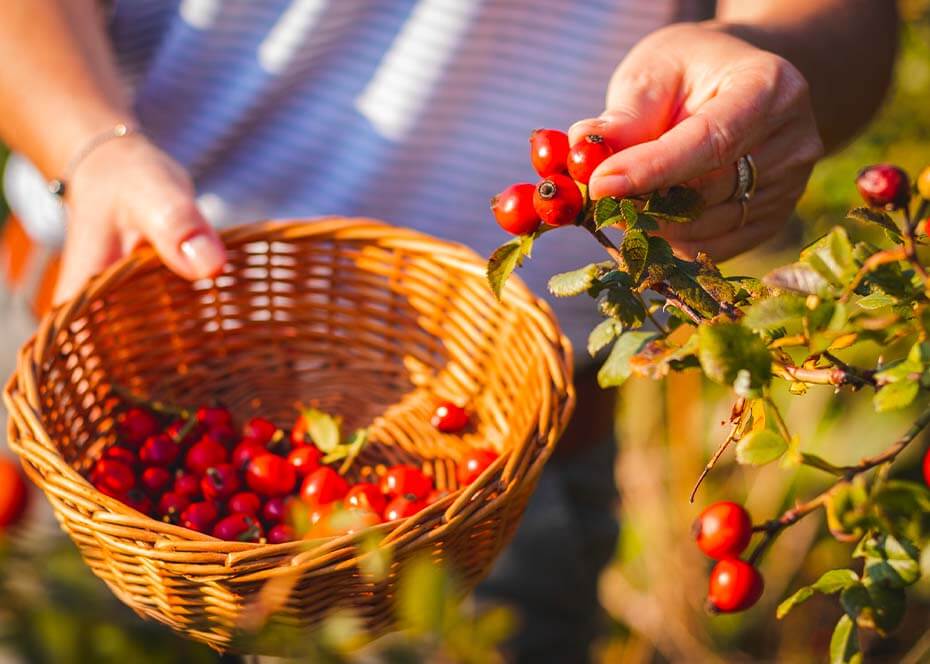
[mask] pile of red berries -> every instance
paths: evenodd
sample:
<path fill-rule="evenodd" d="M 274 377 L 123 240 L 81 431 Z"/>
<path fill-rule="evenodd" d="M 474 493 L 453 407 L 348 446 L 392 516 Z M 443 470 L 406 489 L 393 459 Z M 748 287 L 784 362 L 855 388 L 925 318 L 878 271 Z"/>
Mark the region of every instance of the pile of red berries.
<path fill-rule="evenodd" d="M 594 134 L 587 135 L 573 146 L 569 146 L 568 135 L 561 131 L 552 129 L 536 129 L 530 136 L 530 153 L 533 167 L 543 179 L 535 185 L 528 183 L 513 184 L 492 199 L 491 208 L 497 221 L 504 230 L 515 235 L 533 234 L 543 223 L 554 227 L 572 224 L 577 221 L 584 208 L 585 197 L 579 185 L 587 185 L 593 172 L 599 164 L 612 154 L 612 149 L 601 136 Z"/>
<path fill-rule="evenodd" d="M 229 410 L 221 407 L 201 407 L 187 420 L 138 406 L 122 411 L 117 418 L 118 443 L 108 448 L 87 474 L 96 489 L 149 516 L 225 540 L 275 543 L 352 533 L 371 525 L 412 516 L 448 493 L 436 491 L 431 478 L 410 464 L 391 466 L 377 482 L 362 481 L 354 484 L 324 462 L 324 455 L 308 434 L 307 414 L 301 413 L 288 433 L 266 419 L 255 416 L 238 429 Z M 437 408 L 431 423 L 445 434 L 460 431 L 469 423 L 465 409 L 446 402 Z M 473 450 L 459 467 L 458 480 L 463 486 L 475 480 L 498 456 L 491 451 Z"/>
<path fill-rule="evenodd" d="M 700 514 L 693 526 L 693 532 L 699 548 L 707 555 L 717 561 L 710 574 L 707 604 L 709 609 L 715 612 L 724 613 L 743 611 L 754 605 L 762 594 L 764 585 L 762 576 L 752 564 L 738 558 L 750 542 L 753 530 L 749 514 L 740 504 L 725 501 L 712 504 Z"/>
<path fill-rule="evenodd" d="M 0 535 L 21 522 L 27 510 L 30 496 L 27 484 L 21 470 L 11 460 L 0 458 Z"/>

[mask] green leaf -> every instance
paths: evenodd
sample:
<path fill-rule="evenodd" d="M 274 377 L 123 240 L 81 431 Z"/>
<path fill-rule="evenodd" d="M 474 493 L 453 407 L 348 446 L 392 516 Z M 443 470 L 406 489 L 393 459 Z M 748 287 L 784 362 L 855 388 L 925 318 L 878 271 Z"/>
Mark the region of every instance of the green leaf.
<path fill-rule="evenodd" d="M 897 627 L 900 623 L 904 616 L 906 605 L 906 596 L 904 588 L 891 588 L 871 583 L 867 588 L 871 610 L 865 621 L 860 617 L 859 626 L 875 629 L 883 635 Z"/>
<path fill-rule="evenodd" d="M 781 619 L 796 606 L 806 601 L 816 592 L 827 594 L 833 594 L 853 585 L 859 583 L 859 578 L 853 570 L 847 569 L 835 569 L 825 573 L 812 585 L 802 587 L 778 606 L 776 613 L 776 618 Z"/>
<path fill-rule="evenodd" d="M 622 222 L 630 226 L 637 224 L 638 215 L 638 211 L 634 202 L 629 199 L 618 199 L 615 197 L 607 197 L 597 201 L 595 205 L 594 215 L 595 229 L 599 230 Z"/>
<path fill-rule="evenodd" d="M 786 451 L 788 446 L 783 437 L 770 430 L 762 429 L 751 432 L 739 440 L 736 447 L 736 456 L 738 463 L 759 466 L 772 462 L 782 456 Z"/>
<path fill-rule="evenodd" d="M 830 290 L 830 283 L 811 266 L 803 263 L 795 263 L 790 265 L 779 267 L 771 271 L 763 279 L 763 283 L 767 286 L 806 294 L 827 295 Z"/>
<path fill-rule="evenodd" d="M 307 426 L 307 432 L 313 442 L 319 450 L 325 453 L 331 452 L 341 443 L 340 426 L 339 421 L 330 415 L 317 409 L 312 408 L 303 411 L 303 417 Z"/>
<path fill-rule="evenodd" d="M 529 235 L 519 236 L 497 248 L 488 260 L 487 273 L 488 282 L 496 297 L 500 299 L 502 290 L 507 280 L 514 270 L 521 265 L 524 258 L 530 256 L 535 236 Z"/>
<path fill-rule="evenodd" d="M 846 614 L 855 621 L 863 611 L 869 608 L 870 604 L 870 597 L 864 585 L 858 582 L 843 589 L 840 595 L 840 603 Z"/>
<path fill-rule="evenodd" d="M 764 342 L 749 329 L 737 323 L 722 322 L 713 324 L 703 324 L 698 327 L 699 350 L 698 357 L 702 368 L 707 376 L 718 383 L 732 386 L 740 370 L 747 370 L 750 376 L 750 388 L 758 390 L 768 383 L 771 377 L 771 356 Z"/>
<path fill-rule="evenodd" d="M 631 374 L 630 359 L 650 341 L 658 336 L 655 332 L 635 331 L 629 331 L 621 335 L 614 344 L 607 359 L 598 372 L 598 384 L 603 388 L 620 386 Z"/>
<path fill-rule="evenodd" d="M 556 274 L 551 277 L 548 283 L 548 289 L 551 294 L 557 297 L 566 297 L 579 295 L 586 292 L 593 284 L 600 274 L 601 268 L 599 264 L 589 264 L 583 267 L 573 271 Z"/>
<path fill-rule="evenodd" d="M 880 292 L 874 292 L 858 300 L 856 304 L 863 309 L 868 310 L 873 310 L 892 305 L 896 303 L 895 298 Z"/>
<path fill-rule="evenodd" d="M 611 318 L 606 318 L 597 325 L 591 332 L 588 339 L 587 350 L 592 357 L 621 334 L 623 327 L 621 323 L 615 319 Z"/>
<path fill-rule="evenodd" d="M 624 329 L 636 328 L 641 326 L 645 318 L 645 309 L 642 302 L 636 297 L 630 288 L 617 283 L 612 285 L 608 288 L 606 296 L 600 303 L 600 309 L 603 315 L 614 318 L 620 322 Z"/>
<path fill-rule="evenodd" d="M 882 211 L 868 207 L 857 207 L 848 211 L 847 218 L 867 223 L 876 224 L 888 231 L 897 238 L 901 238 L 901 232 L 899 228 L 888 214 Z"/>
<path fill-rule="evenodd" d="M 830 664 L 862 664 L 862 655 L 859 649 L 857 628 L 848 615 L 843 615 L 837 623 L 831 638 L 830 647 Z"/>
<path fill-rule="evenodd" d="M 642 230 L 636 229 L 629 229 L 626 232 L 620 248 L 627 270 L 634 282 L 639 282 L 641 276 L 647 260 L 649 246 L 649 242 L 646 235 Z"/>
<path fill-rule="evenodd" d="M 895 382 L 886 384 L 876 391 L 873 397 L 873 404 L 876 412 L 886 412 L 901 409 L 911 404 L 916 397 L 919 391 L 919 385 L 917 381 L 911 380 L 902 380 Z"/>
<path fill-rule="evenodd" d="M 418 635 L 439 635 L 445 630 L 454 612 L 454 599 L 456 591 L 452 580 L 443 566 L 438 565 L 427 556 L 421 556 L 407 563 L 401 570 L 397 601 L 397 609 L 401 624 Z"/>
<path fill-rule="evenodd" d="M 651 216 L 667 222 L 678 223 L 685 223 L 690 222 L 700 216 L 704 209 L 705 203 L 700 193 L 693 189 L 681 186 L 673 186 L 664 195 L 658 192 L 652 194 L 642 210 Z"/>
<path fill-rule="evenodd" d="M 879 584 L 888 587 L 905 587 L 914 583 L 920 578 L 920 551 L 911 543 L 903 538 L 899 539 L 889 534 L 880 534 L 864 538 L 857 547 L 853 555 L 865 559 L 863 576 L 868 584 Z"/>
<path fill-rule="evenodd" d="M 794 293 L 780 293 L 754 303 L 745 310 L 744 325 L 756 330 L 770 330 L 798 322 L 807 314 L 807 308 L 803 297 Z"/>
<path fill-rule="evenodd" d="M 843 287 L 853 279 L 858 269 L 853 258 L 853 247 L 844 228 L 837 226 L 831 232 L 815 241 L 803 249 L 801 253 L 801 262 L 809 264 L 825 279 L 836 286 Z"/>

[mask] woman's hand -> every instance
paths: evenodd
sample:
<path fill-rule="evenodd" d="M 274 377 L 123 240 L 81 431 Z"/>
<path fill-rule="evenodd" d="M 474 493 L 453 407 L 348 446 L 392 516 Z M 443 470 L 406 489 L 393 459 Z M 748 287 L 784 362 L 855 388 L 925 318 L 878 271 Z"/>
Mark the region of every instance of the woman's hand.
<path fill-rule="evenodd" d="M 194 187 L 188 175 L 180 165 L 140 135 L 134 135 L 109 141 L 98 147 L 81 162 L 68 186 L 66 201 L 68 212 L 67 232 L 61 270 L 55 294 L 56 303 L 71 297 L 88 278 L 145 241 L 151 244 L 168 267 L 181 276 L 191 279 L 213 276 L 223 267 L 225 250 L 217 235 L 196 207 Z"/>
<path fill-rule="evenodd" d="M 719 261 L 734 256 L 773 236 L 788 219 L 803 191 L 813 166 L 823 152 L 804 76 L 787 60 L 725 33 L 721 28 L 706 24 L 683 24 L 665 28 L 643 39 L 616 69 L 608 89 L 606 109 L 599 118 L 579 121 L 570 130 L 572 144 L 590 133 L 603 135 L 617 151 L 600 165 L 590 179 L 591 198 L 642 194 L 684 183 L 700 190 L 708 206 L 701 217 L 691 224 L 662 224 L 660 232 L 681 255 L 690 257 L 703 250 Z M 736 160 L 750 153 L 758 169 L 757 186 L 743 223 L 740 203 L 731 199 L 736 188 Z"/>

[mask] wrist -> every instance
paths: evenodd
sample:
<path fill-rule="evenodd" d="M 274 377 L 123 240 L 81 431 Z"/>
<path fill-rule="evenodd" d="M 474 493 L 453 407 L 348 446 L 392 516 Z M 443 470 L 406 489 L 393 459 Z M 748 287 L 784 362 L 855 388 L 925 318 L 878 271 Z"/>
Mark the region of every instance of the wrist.
<path fill-rule="evenodd" d="M 64 198 L 72 180 L 83 163 L 93 157 L 95 152 L 103 151 L 111 143 L 128 139 L 141 134 L 139 127 L 135 125 L 122 122 L 118 122 L 106 130 L 93 135 L 86 139 L 85 143 L 80 146 L 70 159 L 59 176 L 49 181 L 49 191 L 60 199 Z"/>

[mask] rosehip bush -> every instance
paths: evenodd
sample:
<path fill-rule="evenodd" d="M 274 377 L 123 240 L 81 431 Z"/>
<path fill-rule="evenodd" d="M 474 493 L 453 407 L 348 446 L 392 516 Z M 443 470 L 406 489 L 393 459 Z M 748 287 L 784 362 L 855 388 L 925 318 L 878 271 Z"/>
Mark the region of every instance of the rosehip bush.
<path fill-rule="evenodd" d="M 583 182 L 577 182 L 585 203 L 572 225 L 603 246 L 607 260 L 551 277 L 548 290 L 556 297 L 589 295 L 604 318 L 590 333 L 587 349 L 593 357 L 609 349 L 597 378 L 602 388 L 617 387 L 634 374 L 658 379 L 693 367 L 734 393 L 728 432 L 694 488 L 732 446 L 739 464 L 759 466 L 778 461 L 787 472 L 808 465 L 831 478 L 818 494 L 802 498 L 783 513 L 753 525 L 744 510 L 733 503 L 716 503 L 705 510 L 694 529 L 699 547 L 717 561 L 709 579 L 708 607 L 719 613 L 749 609 L 763 592 L 764 555 L 776 537 L 804 517 L 823 509 L 831 535 L 852 548 L 850 568 L 826 570 L 816 583 L 799 589 L 778 606 L 779 619 L 816 593 L 836 595 L 843 610 L 830 643 L 831 662 L 860 660 L 859 631 L 872 630 L 884 636 L 904 619 L 906 590 L 919 579 L 921 551 L 930 552 L 930 448 L 922 453 L 924 482 L 907 480 L 892 474 L 900 454 L 920 438 L 930 419 L 930 263 L 923 254 L 930 210 L 930 167 L 913 182 L 901 168 L 885 164 L 863 168 L 855 182 L 865 204 L 849 210 L 848 219 L 802 249 L 797 260 L 758 276 L 726 275 L 704 253 L 689 261 L 676 257 L 667 241 L 654 234 L 659 222 L 690 223 L 704 210 L 700 195 L 682 186 L 640 197 L 589 199 Z M 869 390 L 877 414 L 909 408 L 914 412 L 913 424 L 882 451 L 845 466 L 810 452 L 771 398 L 775 382 L 787 383 L 790 393 L 802 398 L 811 386 L 830 386 L 836 391 Z M 488 261 L 488 281 L 495 294 L 501 298 L 508 276 L 529 256 L 536 241 L 556 227 L 546 224 L 499 247 Z"/>

